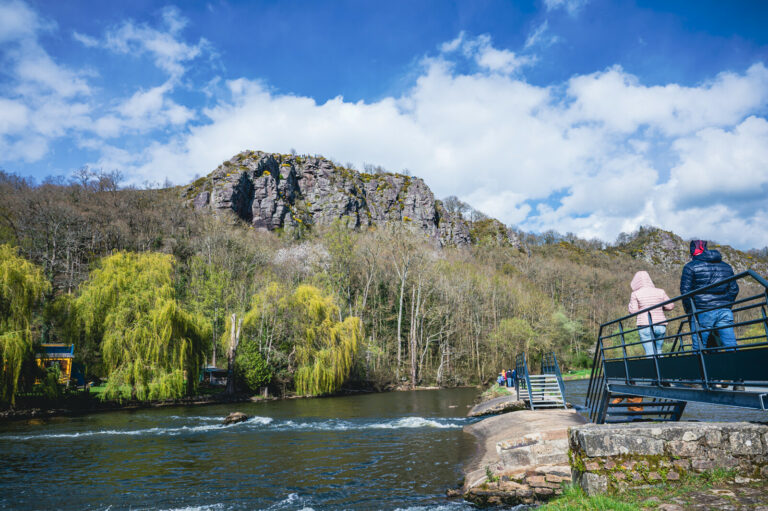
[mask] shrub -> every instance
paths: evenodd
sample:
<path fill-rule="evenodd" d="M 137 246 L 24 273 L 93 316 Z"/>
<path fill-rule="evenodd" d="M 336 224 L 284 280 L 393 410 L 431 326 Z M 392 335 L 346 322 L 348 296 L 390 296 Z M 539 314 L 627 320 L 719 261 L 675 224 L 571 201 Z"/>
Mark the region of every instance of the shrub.
<path fill-rule="evenodd" d="M 256 342 L 251 341 L 246 343 L 239 348 L 235 363 L 235 376 L 239 387 L 245 388 L 254 393 L 258 392 L 260 388 L 268 384 L 272 378 L 272 374 L 271 369 L 262 355 L 259 351 Z"/>

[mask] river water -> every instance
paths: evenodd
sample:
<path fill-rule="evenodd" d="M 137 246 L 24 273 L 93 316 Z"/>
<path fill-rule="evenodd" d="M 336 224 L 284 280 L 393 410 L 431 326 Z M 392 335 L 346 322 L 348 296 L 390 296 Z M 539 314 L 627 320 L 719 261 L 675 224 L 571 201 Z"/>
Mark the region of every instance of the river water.
<path fill-rule="evenodd" d="M 475 449 L 472 438 L 462 432 L 468 407 L 479 392 L 475 388 L 429 391 L 399 392 L 316 399 L 301 399 L 231 405 L 110 412 L 79 417 L 0 425 L 0 509 L 153 509 L 218 510 L 262 509 L 277 510 L 366 509 L 470 509 L 466 504 L 445 498 L 445 489 L 459 484 L 461 461 Z M 252 417 L 248 422 L 222 427 L 222 417 L 236 409 Z"/>
<path fill-rule="evenodd" d="M 474 452 L 474 440 L 461 429 L 472 421 L 465 416 L 478 391 L 474 389 L 447 390 L 402 392 L 315 399 L 302 399 L 233 405 L 154 409 L 102 413 L 79 417 L 0 424 L 0 509 L 187 510 L 283 510 L 382 509 L 466 511 L 473 508 L 461 501 L 445 499 L 445 488 L 456 486 L 461 478 L 461 463 Z M 690 403 L 683 418 L 698 420 L 768 420 L 765 413 Z M 587 381 L 566 382 L 566 398 L 575 405 L 583 405 Z M 252 417 L 248 422 L 222 427 L 222 417 L 236 409 Z"/>

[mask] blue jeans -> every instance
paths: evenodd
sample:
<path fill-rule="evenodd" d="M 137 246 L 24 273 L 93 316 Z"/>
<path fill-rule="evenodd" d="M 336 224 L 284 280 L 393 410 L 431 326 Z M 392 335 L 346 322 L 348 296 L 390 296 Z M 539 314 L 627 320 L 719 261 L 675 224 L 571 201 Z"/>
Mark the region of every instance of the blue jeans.
<path fill-rule="evenodd" d="M 721 308 L 696 314 L 698 321 L 698 330 L 714 328 L 719 328 L 719 330 L 715 330 L 716 336 L 719 340 L 719 345 L 725 347 L 735 347 L 737 344 L 733 328 L 734 320 L 732 311 L 728 308 Z M 698 336 L 701 338 L 702 347 L 706 347 L 708 338 L 711 332 L 700 331 L 699 335 L 692 335 L 692 350 L 699 350 Z"/>
<path fill-rule="evenodd" d="M 507 380 L 507 387 L 511 387 L 513 386 L 513 382 L 511 377 L 508 377 Z"/>
<path fill-rule="evenodd" d="M 639 329 L 638 334 L 639 332 L 640 340 L 644 342 L 642 345 L 645 351 L 646 355 L 653 355 L 654 353 L 653 343 L 650 341 L 654 341 L 656 346 L 656 353 L 661 353 L 665 334 L 666 334 L 666 326 L 662 325 L 654 325 L 653 327 L 647 326 Z"/>

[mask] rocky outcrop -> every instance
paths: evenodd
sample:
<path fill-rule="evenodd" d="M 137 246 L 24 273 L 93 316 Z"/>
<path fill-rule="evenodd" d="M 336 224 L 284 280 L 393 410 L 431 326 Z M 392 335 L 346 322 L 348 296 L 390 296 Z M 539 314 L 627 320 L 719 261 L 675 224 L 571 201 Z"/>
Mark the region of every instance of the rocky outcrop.
<path fill-rule="evenodd" d="M 210 209 L 218 213 L 234 214 L 257 229 L 266 231 L 303 229 L 315 225 L 327 225 L 340 220 L 351 228 L 362 228 L 392 222 L 402 222 L 444 245 L 466 246 L 471 242 L 468 224 L 460 217 L 453 216 L 441 206 L 423 180 L 405 175 L 388 173 L 368 174 L 337 166 L 330 159 L 246 151 L 226 161 L 209 175 L 194 182 L 184 192 L 184 196 L 195 209 Z"/>
<path fill-rule="evenodd" d="M 768 479 L 768 425 L 749 423 L 703 423 L 681 422 L 664 424 L 645 423 L 606 426 L 591 424 L 572 428 L 569 433 L 569 442 L 574 480 L 590 495 L 651 484 L 673 484 L 689 472 L 701 472 L 714 469 L 732 469 L 743 478 Z"/>
<path fill-rule="evenodd" d="M 635 258 L 666 269 L 678 269 L 690 260 L 689 241 L 671 232 L 652 227 L 642 227 L 635 233 L 627 237 L 615 247 L 616 251 L 628 254 Z M 727 245 L 720 245 L 710 241 L 707 248 L 720 251 L 724 261 L 732 265 L 736 273 L 752 269 L 763 275 L 768 274 L 768 262 L 747 253 L 735 249 Z"/>
<path fill-rule="evenodd" d="M 507 505 L 530 504 L 547 500 L 562 492 L 562 483 L 571 481 L 568 453 L 568 427 L 584 424 L 586 420 L 573 410 L 524 410 L 492 417 L 465 427 L 464 431 L 476 437 L 478 441 L 478 449 L 474 458 L 464 466 L 464 498 L 479 505 Z"/>

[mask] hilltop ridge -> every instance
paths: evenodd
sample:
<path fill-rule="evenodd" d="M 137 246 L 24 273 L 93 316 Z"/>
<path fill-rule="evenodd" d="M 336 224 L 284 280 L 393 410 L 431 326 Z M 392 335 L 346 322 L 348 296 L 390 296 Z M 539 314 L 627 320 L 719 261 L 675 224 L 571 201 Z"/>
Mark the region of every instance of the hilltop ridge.
<path fill-rule="evenodd" d="M 313 225 L 328 225 L 339 219 L 347 219 L 349 227 L 362 228 L 393 221 L 410 224 L 442 245 L 464 246 L 471 244 L 470 225 L 459 215 L 452 214 L 445 209 L 422 179 L 401 174 L 385 172 L 370 174 L 339 166 L 324 157 L 291 155 L 256 151 L 244 151 L 224 162 L 207 176 L 197 180 L 185 189 L 182 195 L 196 210 L 209 209 L 218 214 L 234 212 L 236 216 L 258 230 L 273 231 L 280 229 L 288 231 L 307 228 Z"/>

